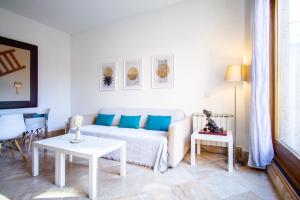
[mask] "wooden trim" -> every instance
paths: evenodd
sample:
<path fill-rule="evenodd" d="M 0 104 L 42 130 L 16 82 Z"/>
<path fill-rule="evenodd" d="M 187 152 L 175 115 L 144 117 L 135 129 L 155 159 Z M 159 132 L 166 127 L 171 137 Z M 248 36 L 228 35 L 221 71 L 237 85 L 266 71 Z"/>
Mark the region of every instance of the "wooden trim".
<path fill-rule="evenodd" d="M 291 182 L 291 185 L 293 185 L 295 190 L 300 191 L 300 160 L 288 149 L 278 141 L 276 140 L 274 144 L 275 155 L 275 159 L 289 177 Z"/>
<path fill-rule="evenodd" d="M 59 129 L 57 130 L 48 132 L 48 137 L 53 137 L 65 134 L 65 129 Z"/>
<path fill-rule="evenodd" d="M 282 169 L 286 173 L 289 178 L 290 183 L 296 191 L 300 191 L 300 160 L 286 147 L 276 139 L 278 135 L 278 112 L 279 98 L 278 100 L 279 90 L 278 82 L 277 49 L 277 6 L 278 0 L 271 0 L 270 3 L 270 63 L 270 109 L 271 119 L 272 137 L 275 154 L 275 158 L 274 159 Z"/>
<path fill-rule="evenodd" d="M 272 133 L 276 132 L 275 131 L 275 108 L 276 110 L 275 101 L 276 97 L 275 96 L 275 83 L 278 81 L 275 81 L 275 55 L 276 37 L 275 35 L 277 31 L 276 31 L 275 27 L 276 23 L 275 24 L 276 17 L 275 10 L 276 12 L 275 0 L 271 0 L 270 3 L 270 42 L 270 50 L 269 55 L 270 53 L 270 58 L 269 62 L 270 64 L 269 68 L 270 72 L 270 109 L 271 123 L 271 127 Z M 272 135 L 273 144 L 275 141 L 275 135 L 273 134 Z"/>
<path fill-rule="evenodd" d="M 288 180 L 287 180 L 285 176 L 281 171 L 277 164 L 274 162 L 272 162 L 267 168 L 267 172 L 271 180 L 277 191 L 277 193 L 280 197 L 282 199 L 286 199 L 297 200 L 299 199 L 299 195 L 297 193 L 290 184 Z"/>

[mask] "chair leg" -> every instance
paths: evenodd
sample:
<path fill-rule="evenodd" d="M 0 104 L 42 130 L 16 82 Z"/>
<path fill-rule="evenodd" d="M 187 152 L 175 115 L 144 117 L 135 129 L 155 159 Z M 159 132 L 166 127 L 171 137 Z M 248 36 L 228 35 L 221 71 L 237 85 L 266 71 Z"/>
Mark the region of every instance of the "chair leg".
<path fill-rule="evenodd" d="M 15 157 L 14 154 L 14 149 L 13 151 L 14 147 L 11 141 L 8 141 L 9 148 L 11 152 L 13 159 Z"/>
<path fill-rule="evenodd" d="M 23 133 L 22 140 L 22 146 L 25 146 L 26 138 L 27 138 L 27 134 L 25 133 Z"/>
<path fill-rule="evenodd" d="M 0 156 L 2 153 L 2 143 L 0 143 Z"/>
<path fill-rule="evenodd" d="M 27 159 L 19 145 L 18 141 L 16 140 L 14 140 L 16 146 L 22 157 L 25 162 L 27 162 Z"/>
<path fill-rule="evenodd" d="M 28 155 L 30 152 L 30 150 L 32 142 L 32 136 L 33 138 L 32 134 L 30 134 L 29 139 L 29 141 L 27 153 Z"/>
<path fill-rule="evenodd" d="M 21 144 L 23 149 L 25 150 L 26 146 L 26 141 L 29 136 L 29 135 L 26 134 L 22 139 Z"/>

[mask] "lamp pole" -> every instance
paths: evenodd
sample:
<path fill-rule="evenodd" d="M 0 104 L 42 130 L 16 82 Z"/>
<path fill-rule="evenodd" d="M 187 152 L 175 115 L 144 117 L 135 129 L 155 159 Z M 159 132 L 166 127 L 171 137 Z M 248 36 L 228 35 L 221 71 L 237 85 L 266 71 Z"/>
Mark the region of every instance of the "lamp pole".
<path fill-rule="evenodd" d="M 234 164 L 236 165 L 237 158 L 236 157 L 236 100 L 237 102 L 236 97 L 237 99 L 236 95 L 237 91 L 236 93 L 237 87 L 237 81 L 234 81 L 234 137 L 233 148 L 233 152 Z"/>
<path fill-rule="evenodd" d="M 237 111 L 237 84 L 242 81 L 243 81 L 245 77 L 243 75 L 243 65 L 228 65 L 226 69 L 225 76 L 225 80 L 234 82 L 234 125 L 233 130 L 234 128 L 233 139 L 233 149 L 234 165 L 237 166 L 241 166 L 245 164 L 237 159 L 236 154 L 236 134 L 237 130 L 236 126 L 237 120 L 236 114 L 237 115 L 236 109 Z"/>
<path fill-rule="evenodd" d="M 236 125 L 236 118 L 237 102 L 237 87 L 238 81 L 234 81 L 234 135 L 233 133 L 234 137 L 233 146 L 233 151 L 234 165 L 238 167 L 239 166 L 243 166 L 245 163 L 241 161 L 239 161 L 239 160 L 236 156 L 236 135 L 237 131 L 235 130 L 237 130 Z"/>

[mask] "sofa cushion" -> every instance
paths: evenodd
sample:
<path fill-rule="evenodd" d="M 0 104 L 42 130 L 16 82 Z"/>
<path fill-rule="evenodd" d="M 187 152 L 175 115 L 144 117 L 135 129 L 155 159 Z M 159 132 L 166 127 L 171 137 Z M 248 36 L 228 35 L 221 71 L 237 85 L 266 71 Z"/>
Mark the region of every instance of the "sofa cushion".
<path fill-rule="evenodd" d="M 167 131 L 168 131 L 171 120 L 171 116 L 158 116 L 148 115 L 147 121 L 145 129 L 150 130 Z"/>
<path fill-rule="evenodd" d="M 115 115 L 113 114 L 98 114 L 96 120 L 96 125 L 111 126 L 113 121 L 113 119 Z"/>
<path fill-rule="evenodd" d="M 112 126 L 118 126 L 120 122 L 121 115 L 141 115 L 140 128 L 144 128 L 145 127 L 148 115 L 158 115 L 171 116 L 171 123 L 184 119 L 185 115 L 183 111 L 175 109 L 167 109 L 147 108 L 128 108 L 116 107 L 113 107 L 109 108 L 101 108 L 99 112 L 99 113 L 104 114 L 115 114 L 115 115 Z"/>
<path fill-rule="evenodd" d="M 121 117 L 119 127 L 122 128 L 131 128 L 138 129 L 139 127 L 140 120 L 141 116 L 131 116 L 121 115 Z"/>

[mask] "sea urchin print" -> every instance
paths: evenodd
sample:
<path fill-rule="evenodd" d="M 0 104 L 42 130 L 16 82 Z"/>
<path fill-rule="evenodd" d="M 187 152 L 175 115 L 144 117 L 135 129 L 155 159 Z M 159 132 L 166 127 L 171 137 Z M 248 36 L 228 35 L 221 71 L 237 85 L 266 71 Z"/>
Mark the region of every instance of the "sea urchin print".
<path fill-rule="evenodd" d="M 103 81 L 104 85 L 109 86 L 112 84 L 113 80 L 114 79 L 110 76 L 105 77 L 107 76 L 105 76 L 103 79 Z"/>
<path fill-rule="evenodd" d="M 103 81 L 104 85 L 109 86 L 112 84 L 113 80 L 113 71 L 111 67 L 106 67 L 103 72 L 103 77 L 104 75 Z"/>

